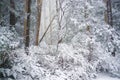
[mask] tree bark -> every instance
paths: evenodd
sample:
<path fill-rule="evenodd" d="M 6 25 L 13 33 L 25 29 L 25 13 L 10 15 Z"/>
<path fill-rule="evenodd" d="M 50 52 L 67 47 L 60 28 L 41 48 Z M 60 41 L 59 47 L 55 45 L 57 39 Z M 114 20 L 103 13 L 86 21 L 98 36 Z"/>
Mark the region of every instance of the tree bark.
<path fill-rule="evenodd" d="M 42 41 L 46 34 L 53 22 L 56 16 L 54 16 L 47 28 L 44 33 L 39 42 L 40 43 Z"/>
<path fill-rule="evenodd" d="M 49 0 L 49 22 L 51 22 L 51 1 Z M 50 26 L 50 43 L 52 46 L 52 26 Z"/>
<path fill-rule="evenodd" d="M 109 25 L 113 26 L 112 11 L 112 9 L 111 0 L 104 0 L 105 4 L 106 4 L 107 10 L 105 12 L 105 20 Z"/>
<path fill-rule="evenodd" d="M 37 17 L 38 15 L 37 20 L 37 27 L 36 40 L 35 45 L 38 46 L 39 42 L 39 34 L 40 30 L 41 18 L 42 5 L 42 0 L 37 0 L 37 8 L 38 10 L 37 9 L 38 13 Z"/>
<path fill-rule="evenodd" d="M 24 33 L 25 45 L 25 49 L 29 47 L 30 39 L 29 35 L 30 25 L 30 12 L 31 12 L 30 8 L 31 0 L 26 0 L 25 5 L 25 13 L 27 13 L 27 16 L 25 16 L 24 27 Z"/>
<path fill-rule="evenodd" d="M 16 20 L 15 13 L 11 11 L 10 12 L 10 28 L 14 26 L 15 26 Z M 10 7 L 11 9 L 15 9 L 15 5 L 14 0 L 10 0 Z"/>

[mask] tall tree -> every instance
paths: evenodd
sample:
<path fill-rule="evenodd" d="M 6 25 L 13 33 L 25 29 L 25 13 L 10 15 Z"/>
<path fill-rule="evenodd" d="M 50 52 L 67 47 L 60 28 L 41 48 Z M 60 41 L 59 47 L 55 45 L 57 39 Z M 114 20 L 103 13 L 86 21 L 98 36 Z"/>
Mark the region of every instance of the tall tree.
<path fill-rule="evenodd" d="M 2 11 L 1 10 L 2 4 L 0 1 L 0 19 L 1 21 L 1 17 L 2 13 L 1 15 Z"/>
<path fill-rule="evenodd" d="M 51 1 L 49 0 L 49 22 L 51 22 Z M 50 26 L 50 36 L 51 40 L 50 38 L 50 44 L 52 44 L 52 26 Z"/>
<path fill-rule="evenodd" d="M 15 13 L 11 10 L 15 9 L 15 5 L 14 0 L 10 0 L 10 9 L 11 7 L 10 14 L 10 28 L 13 26 L 15 26 L 16 20 Z"/>
<path fill-rule="evenodd" d="M 113 26 L 112 11 L 111 0 L 104 0 L 105 4 L 106 4 L 107 10 L 105 12 L 105 20 L 109 25 Z"/>
<path fill-rule="evenodd" d="M 39 42 L 39 34 L 40 30 L 41 18 L 42 5 L 42 0 L 37 0 L 37 11 L 38 11 L 37 15 L 38 13 L 37 18 L 37 27 L 36 40 L 35 45 L 38 46 Z"/>
<path fill-rule="evenodd" d="M 25 0 L 25 12 L 28 14 L 25 16 L 24 27 L 24 34 L 25 44 L 25 48 L 28 48 L 29 47 L 30 39 L 29 35 L 30 25 L 30 17 L 31 9 L 30 8 L 31 0 Z"/>

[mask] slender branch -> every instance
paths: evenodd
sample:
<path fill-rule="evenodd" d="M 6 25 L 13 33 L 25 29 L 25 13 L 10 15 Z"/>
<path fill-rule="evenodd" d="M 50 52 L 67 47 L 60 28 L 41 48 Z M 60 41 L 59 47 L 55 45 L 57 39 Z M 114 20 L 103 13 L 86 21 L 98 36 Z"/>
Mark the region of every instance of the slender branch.
<path fill-rule="evenodd" d="M 40 40 L 39 43 L 41 42 L 49 29 L 53 22 L 56 16 L 54 16 L 51 21 L 43 35 Z"/>

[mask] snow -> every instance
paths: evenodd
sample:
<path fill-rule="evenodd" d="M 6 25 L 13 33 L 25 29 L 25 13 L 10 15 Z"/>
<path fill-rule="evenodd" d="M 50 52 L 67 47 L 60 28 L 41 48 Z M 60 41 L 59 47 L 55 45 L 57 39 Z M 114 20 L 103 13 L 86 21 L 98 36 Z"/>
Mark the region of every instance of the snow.
<path fill-rule="evenodd" d="M 96 79 L 92 79 L 95 80 L 120 80 L 120 78 L 113 77 L 105 73 L 99 73 Z"/>
<path fill-rule="evenodd" d="M 65 7 L 69 7 L 65 10 L 65 14 L 60 25 L 61 25 L 62 29 L 58 30 L 59 31 L 56 30 L 58 26 L 55 25 L 55 31 L 56 29 L 55 34 L 53 29 L 52 35 L 54 39 L 50 38 L 49 39 L 51 32 L 49 35 L 49 30 L 45 38 L 49 40 L 42 40 L 44 41 L 39 44 L 39 46 L 34 46 L 32 41 L 35 37 L 31 38 L 30 42 L 31 42 L 29 49 L 29 53 L 28 56 L 25 52 L 25 49 L 21 47 L 8 53 L 10 57 L 9 58 L 8 60 L 12 63 L 12 67 L 9 69 L 0 68 L 1 72 L 2 72 L 4 77 L 8 77 L 12 76 L 17 80 L 91 80 L 91 78 L 95 78 L 92 80 L 120 80 L 120 79 L 111 76 L 107 74 L 109 74 L 120 77 L 120 40 L 118 40 L 119 36 L 117 36 L 114 29 L 111 29 L 111 27 L 105 23 L 102 12 L 105 10 L 104 4 L 103 4 L 102 0 L 59 0 L 63 2 L 65 6 L 65 3 L 70 4 Z M 2 28 L 4 29 L 3 31 L 0 27 L 0 45 L 3 49 L 3 44 L 7 46 L 14 47 L 18 47 L 16 46 L 22 43 L 18 42 L 17 43 L 16 37 L 13 37 L 14 33 L 9 30 Z M 58 44 L 48 44 L 51 40 L 58 43 L 59 42 L 59 38 L 64 40 Z M 47 8 L 43 8 L 47 13 L 47 9 L 48 8 L 50 8 L 46 6 L 49 3 L 45 4 L 46 0 L 43 3 Z M 44 33 L 45 27 L 43 26 L 39 34 Z M 35 23 L 34 18 L 34 11 L 33 11 L 32 15 L 33 20 L 31 20 L 31 22 Z M 114 50 L 115 48 L 116 57 L 114 57 L 110 54 L 115 51 Z M 97 77 L 97 72 L 108 72 L 106 73 L 99 73 Z M 33 34 L 31 30 L 31 35 L 34 36 L 34 31 L 33 29 Z M 48 23 L 49 25 L 49 21 L 45 19 L 46 23 Z M 33 3 L 34 7 L 31 8 L 33 9 L 36 7 Z M 44 18 L 42 22 L 44 26 Z M 64 24 L 66 24 L 64 29 L 63 23 Z M 17 24 L 16 24 L 16 26 L 22 26 Z M 43 16 L 48 16 L 47 14 Z M 88 17 L 85 17 L 85 13 L 86 15 Z M 33 26 L 35 26 L 33 23 L 32 28 Z M 63 8 L 64 6 L 60 7 Z M 42 14 L 45 13 L 44 11 Z"/>
<path fill-rule="evenodd" d="M 76 52 L 76 48 L 75 50 L 72 45 L 66 44 L 60 44 L 58 50 L 56 55 L 56 53 L 55 46 L 52 46 L 52 45 L 47 48 L 45 46 L 39 47 L 31 46 L 30 49 L 30 54 L 28 55 L 26 55 L 25 51 L 24 53 L 24 49 L 14 51 L 12 54 L 13 58 L 10 58 L 13 60 L 14 64 L 14 65 L 11 70 L 7 70 L 7 72 L 3 68 L 3 72 L 4 70 L 6 74 L 5 76 L 10 76 L 11 74 L 13 75 L 15 79 L 20 80 L 28 80 L 29 77 L 29 80 L 33 80 L 31 78 L 35 79 L 44 80 L 77 80 L 90 80 L 88 76 L 89 76 L 89 73 L 87 73 L 86 69 L 89 69 L 90 64 L 88 63 L 82 55 L 83 54 L 79 54 L 77 50 Z M 16 55 L 17 55 L 17 57 L 13 56 Z"/>

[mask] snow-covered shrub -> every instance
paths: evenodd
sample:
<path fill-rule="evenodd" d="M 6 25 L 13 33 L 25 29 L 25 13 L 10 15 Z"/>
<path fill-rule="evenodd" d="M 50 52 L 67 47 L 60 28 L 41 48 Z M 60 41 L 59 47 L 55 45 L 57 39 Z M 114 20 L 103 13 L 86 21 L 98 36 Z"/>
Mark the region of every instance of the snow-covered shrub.
<path fill-rule="evenodd" d="M 13 33 L 10 29 L 9 31 L 9 28 L 5 27 L 0 27 L 0 51 L 6 50 L 10 47 L 10 43 L 11 45 L 12 43 L 16 38 L 16 34 L 13 29 Z"/>
<path fill-rule="evenodd" d="M 26 55 L 25 51 L 24 53 L 24 49 L 20 49 L 16 50 L 15 51 L 11 53 L 11 60 L 10 60 L 13 65 L 11 69 L 2 69 L 4 77 L 8 77 L 12 76 L 14 79 L 19 80 L 33 80 L 31 79 L 38 80 L 91 80 L 92 67 L 90 65 L 81 53 L 75 49 L 74 49 L 72 45 L 68 44 L 60 44 L 58 50 L 57 54 L 55 55 L 50 55 L 57 50 L 53 51 L 54 46 L 51 45 L 51 48 L 35 47 L 34 46 L 30 47 L 30 50 L 29 55 Z"/>
<path fill-rule="evenodd" d="M 10 59 L 9 61 L 10 56 L 9 56 L 12 50 L 16 48 L 17 46 L 18 48 L 18 44 L 19 45 L 17 40 L 17 36 L 14 29 L 13 30 L 9 30 L 9 28 L 5 27 L 1 27 L 0 25 L 0 68 L 10 68 L 11 66 Z"/>
<path fill-rule="evenodd" d="M 71 4 L 68 10 L 66 10 L 70 13 L 66 13 L 69 15 L 65 15 L 68 17 L 66 17 L 68 22 L 67 27 L 67 33 L 65 37 L 66 41 L 70 43 L 72 42 L 73 46 L 78 50 L 82 52 L 82 54 L 85 58 L 86 60 L 90 61 L 91 65 L 92 65 L 94 69 L 93 73 L 96 69 L 100 70 L 97 68 L 101 65 L 104 70 L 109 70 L 106 72 L 110 72 L 114 74 L 116 71 L 117 73 L 119 72 L 115 69 L 119 69 L 119 65 L 120 65 L 118 61 L 116 60 L 117 58 L 114 59 L 113 57 L 119 55 L 120 49 L 119 45 L 120 45 L 119 35 L 118 34 L 115 30 L 115 29 L 110 26 L 109 25 L 105 23 L 104 18 L 104 12 L 106 8 L 104 2 L 103 4 L 103 0 L 85 0 L 87 1 L 81 0 L 76 0 L 74 1 L 68 1 L 68 4 Z M 109 61 L 113 59 L 115 60 L 112 61 L 116 61 L 117 64 L 114 64 L 114 62 Z"/>
<path fill-rule="evenodd" d="M 105 23 L 104 18 L 105 4 L 104 6 L 103 0 L 61 0 L 61 1 L 64 5 L 61 6 L 65 12 L 63 23 L 61 23 L 62 30 L 61 28 L 58 33 L 56 29 L 56 35 L 63 39 L 62 42 L 64 43 L 60 43 L 56 45 L 48 45 L 43 41 L 38 47 L 34 46 L 30 46 L 29 51 L 29 55 L 26 55 L 24 49 L 18 49 L 14 51 L 9 55 L 9 59 L 12 64 L 13 64 L 11 68 L 10 69 L 6 69 L 2 68 L 1 71 L 3 76 L 12 78 L 11 77 L 17 80 L 69 80 L 91 80 L 91 77 L 96 77 L 96 73 L 101 72 L 105 72 L 113 74 L 117 76 L 120 76 L 120 65 L 119 60 L 120 54 L 120 43 L 119 36 L 116 32 L 114 28 Z M 9 40 L 6 39 L 6 36 L 3 37 L 6 41 L 5 43 L 8 45 Z M 14 40 L 11 36 L 14 34 L 12 34 L 8 36 Z M 34 10 L 32 14 L 35 18 L 34 14 Z M 36 7 L 32 7 L 33 10 Z M 31 37 L 34 37 L 33 33 Z"/>

